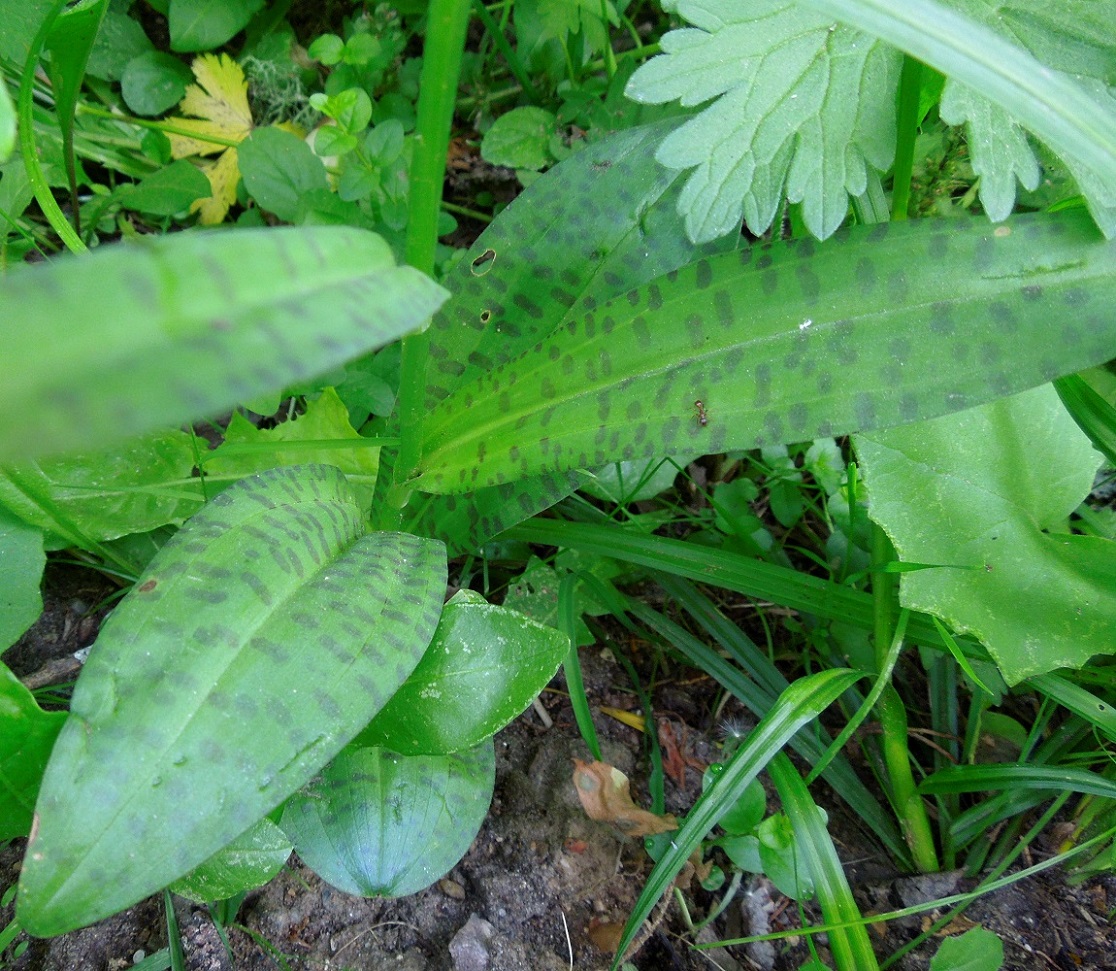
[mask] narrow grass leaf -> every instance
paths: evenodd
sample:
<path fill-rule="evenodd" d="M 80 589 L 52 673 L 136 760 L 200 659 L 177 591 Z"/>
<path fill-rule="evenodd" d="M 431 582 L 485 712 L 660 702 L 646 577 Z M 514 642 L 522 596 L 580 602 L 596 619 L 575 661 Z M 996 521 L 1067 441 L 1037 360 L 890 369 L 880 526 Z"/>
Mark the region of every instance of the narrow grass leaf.
<path fill-rule="evenodd" d="M 870 971 L 878 966 L 865 926 L 845 875 L 844 868 L 818 808 L 794 766 L 784 754 L 780 753 L 769 764 L 768 771 L 779 794 L 783 809 L 789 818 L 795 834 L 795 850 L 804 857 L 805 869 L 812 874 L 816 893 L 825 921 L 837 929 L 829 931 L 829 943 L 838 971 Z"/>
<path fill-rule="evenodd" d="M 0 460 L 20 460 L 68 449 L 90 450 L 147 430 L 212 415 L 254 397 L 318 375 L 419 327 L 443 300 L 446 292 L 413 269 L 395 266 L 388 244 L 373 234 L 349 228 L 318 228 L 192 232 L 102 248 L 82 258 L 66 258 L 11 274 L 0 291 L 0 339 L 5 349 L 9 399 L 19 403 L 18 415 L 0 423 Z"/>
<path fill-rule="evenodd" d="M 405 534 L 367 533 L 356 498 L 341 473 L 326 466 L 301 466 L 245 479 L 221 493 L 166 544 L 102 628 L 74 691 L 70 714 L 54 748 L 36 807 L 38 826 L 23 865 L 17 906 L 22 925 L 38 937 L 60 934 L 126 908 L 198 866 L 302 785 L 369 721 L 413 670 L 431 639 L 444 597 L 446 564 L 441 544 Z"/>
<path fill-rule="evenodd" d="M 703 793 L 655 866 L 625 926 L 612 967 L 618 967 L 621 958 L 663 894 L 668 890 L 685 863 L 724 813 L 738 801 L 748 786 L 800 728 L 815 717 L 861 677 L 859 673 L 843 669 L 833 669 L 803 678 L 791 684 L 724 767 L 715 780 Z"/>
<path fill-rule="evenodd" d="M 461 492 L 549 472 L 590 468 L 616 460 L 759 447 L 915 422 L 994 400 L 1108 359 L 1116 336 L 1116 324 L 1106 310 L 1116 299 L 1116 245 L 1104 243 L 1085 213 L 1022 216 L 994 230 L 982 220 L 921 220 L 844 230 L 826 243 L 803 240 L 769 243 L 699 260 L 570 320 L 523 354 L 461 386 L 427 416 L 423 456 L 413 485 L 424 492 Z"/>
<path fill-rule="evenodd" d="M 934 773 L 920 784 L 919 791 L 929 794 L 1007 790 L 1017 793 L 1026 790 L 1049 790 L 1053 792 L 1070 791 L 1116 799 L 1116 782 L 1094 772 L 1073 768 L 1027 764 L 997 765 L 951 766 Z"/>
<path fill-rule="evenodd" d="M 1057 379 L 1054 385 L 1063 404 L 1097 449 L 1104 454 L 1110 464 L 1116 467 L 1116 409 L 1081 376 L 1076 374 Z"/>
<path fill-rule="evenodd" d="M 1054 700 L 1097 728 L 1116 743 L 1116 709 L 1096 695 L 1062 676 L 1055 674 L 1046 674 L 1030 678 L 1027 683 L 1030 687 Z"/>

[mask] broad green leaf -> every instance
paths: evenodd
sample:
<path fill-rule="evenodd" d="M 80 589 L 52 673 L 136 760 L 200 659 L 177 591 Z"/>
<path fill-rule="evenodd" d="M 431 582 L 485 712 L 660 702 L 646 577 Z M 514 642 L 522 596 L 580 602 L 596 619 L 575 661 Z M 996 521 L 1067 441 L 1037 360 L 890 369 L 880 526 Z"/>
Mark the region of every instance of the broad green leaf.
<path fill-rule="evenodd" d="M 197 458 L 192 437 L 181 430 L 148 434 L 107 450 L 0 467 L 0 506 L 46 533 L 47 548 L 55 549 L 73 545 L 88 549 L 89 543 L 147 531 L 166 524 L 179 525 L 200 509 L 204 499 L 201 481 L 191 475 Z"/>
<path fill-rule="evenodd" d="M 293 222 L 298 215 L 300 198 L 304 193 L 328 188 L 326 173 L 321 161 L 306 142 L 286 130 L 275 127 L 258 128 L 238 146 L 238 163 L 245 187 L 260 206 L 287 222 Z"/>
<path fill-rule="evenodd" d="M 208 180 L 196 166 L 185 160 L 177 160 L 149 175 L 137 184 L 119 190 L 118 199 L 123 208 L 160 216 L 170 216 L 187 211 L 194 200 L 207 195 L 210 191 Z"/>
<path fill-rule="evenodd" d="M 307 402 L 305 413 L 268 429 L 259 429 L 240 414 L 234 414 L 226 429 L 224 444 L 204 459 L 204 469 L 211 478 L 238 477 L 281 465 L 293 465 L 311 461 L 335 466 L 343 472 L 356 493 L 362 509 L 368 511 L 378 468 L 379 447 L 370 447 L 350 423 L 348 410 L 333 388 L 325 388 L 317 397 Z"/>
<path fill-rule="evenodd" d="M 26 835 L 31 831 L 34 806 L 44 769 L 57 736 L 66 720 L 65 712 L 44 712 L 35 701 L 32 695 L 6 666 L 0 663 L 0 841 Z"/>
<path fill-rule="evenodd" d="M 31 43 L 39 27 L 43 22 L 53 4 L 53 0 L 0 0 L 0 56 L 15 64 L 21 65 L 26 61 Z"/>
<path fill-rule="evenodd" d="M 972 633 L 985 644 L 1009 684 L 1062 667 L 1080 668 L 1094 654 L 1111 654 L 1116 623 L 1116 542 L 1065 532 L 1066 518 L 1090 491 L 1100 457 L 1065 411 L 1052 387 L 1044 387 L 1009 399 L 934 420 L 858 437 L 857 449 L 871 494 L 870 515 L 884 528 L 904 561 L 944 565 L 902 575 L 899 596 L 904 606 L 937 615 L 959 631 Z"/>
<path fill-rule="evenodd" d="M 113 82 L 120 81 L 127 65 L 137 57 L 145 53 L 154 52 L 152 43 L 138 20 L 126 14 L 113 9 L 110 1 L 110 7 L 105 14 L 91 51 L 86 72 L 93 77 Z"/>
<path fill-rule="evenodd" d="M 739 229 L 741 216 L 757 236 L 768 230 L 785 192 L 790 202 L 801 202 L 805 225 L 815 237 L 826 239 L 841 226 L 847 212 L 849 195 L 858 196 L 891 164 L 895 140 L 894 101 L 901 59 L 897 51 L 847 27 L 834 27 L 832 18 L 791 0 L 763 0 L 742 5 L 736 0 L 680 0 L 676 12 L 695 27 L 666 33 L 660 44 L 664 53 L 640 67 L 628 83 L 626 94 L 635 101 L 659 104 L 678 99 L 687 107 L 718 99 L 664 140 L 655 155 L 659 162 L 674 170 L 694 169 L 678 202 L 691 240 L 708 241 Z"/>
<path fill-rule="evenodd" d="M 259 821 L 184 877 L 174 882 L 169 888 L 173 892 L 199 903 L 206 903 L 226 899 L 266 884 L 279 872 L 288 859 L 293 848 L 291 842 L 277 825 L 265 817 Z"/>
<path fill-rule="evenodd" d="M 169 0 L 168 21 L 172 50 L 180 52 L 204 51 L 219 47 L 244 28 L 252 17 L 263 5 L 263 0 Z"/>
<path fill-rule="evenodd" d="M 387 748 L 405 754 L 445 754 L 472 748 L 488 738 L 522 712 L 553 677 L 570 648 L 566 636 L 507 608 L 488 604 L 480 595 L 464 590 L 445 605 L 430 647 L 413 673 L 356 740 L 363 746 Z"/>
<path fill-rule="evenodd" d="M 859 679 L 860 674 L 844 669 L 832 669 L 796 680 L 781 694 L 772 707 L 728 762 L 713 784 L 703 792 L 655 866 L 625 926 L 612 967 L 616 968 L 620 959 L 662 895 L 669 887 L 686 862 L 720 818 L 740 797 L 748 786 L 800 728 L 819 714 Z"/>
<path fill-rule="evenodd" d="M 420 325 L 444 298 L 444 291 L 413 269 L 395 266 L 388 245 L 370 232 L 332 227 L 183 233 L 135 244 L 107 246 L 81 258 L 65 258 L 10 274 L 0 291 L 0 343 L 4 345 L 8 398 L 20 402 L 19 414 L 0 424 L 0 459 L 8 461 L 65 449 L 90 449 L 158 427 L 218 413 L 252 397 L 316 375 L 398 337 Z M 91 293 L 111 295 L 92 301 Z"/>
<path fill-rule="evenodd" d="M 981 927 L 977 926 L 956 937 L 948 937 L 944 939 L 930 963 L 930 971 L 998 971 L 1002 968 L 1004 959 L 1004 947 L 1001 938 L 996 934 Z"/>
<path fill-rule="evenodd" d="M 459 389 L 428 414 L 416 488 L 435 493 L 459 492 L 535 476 L 655 455 L 722 451 L 809 440 L 933 417 L 1010 394 L 1108 359 L 1116 342 L 1116 323 L 1107 310 L 1116 299 L 1116 246 L 1100 241 L 1089 219 L 1079 212 L 1025 217 L 994 229 L 982 220 L 940 222 L 929 220 L 856 228 L 823 245 L 809 240 L 769 243 L 696 261 L 568 322 L 531 349 Z"/>
<path fill-rule="evenodd" d="M 42 610 L 40 587 L 45 561 L 43 537 L 42 531 L 25 523 L 0 505 L 0 653 L 15 642 L 38 618 Z"/>
<path fill-rule="evenodd" d="M 1111 26 L 1116 7 L 1111 0 L 1040 5 L 1015 3 L 991 5 L 985 0 L 905 0 L 901 5 L 888 0 L 805 0 L 811 8 L 887 41 L 1005 109 L 1019 124 L 1044 141 L 1070 166 L 1088 199 L 1092 213 L 1107 236 L 1116 236 L 1116 101 L 1106 87 L 1112 83 Z M 990 19 L 1036 53 L 1017 45 L 980 21 Z M 1091 77 L 1097 70 L 1107 71 L 1106 84 Z M 1053 71 L 1034 55 L 1040 54 L 1050 60 Z M 1059 36 L 1050 28 L 1057 23 Z"/>
<path fill-rule="evenodd" d="M 190 68 L 177 58 L 162 51 L 149 51 L 135 57 L 125 66 L 121 80 L 121 93 L 130 110 L 140 115 L 151 116 L 159 114 L 169 109 L 181 101 L 194 78 Z"/>
<path fill-rule="evenodd" d="M 492 164 L 537 171 L 543 169 L 553 159 L 549 149 L 551 140 L 557 133 L 556 115 L 535 106 L 526 106 L 513 109 L 498 118 L 485 134 L 481 144 L 481 156 Z"/>
<path fill-rule="evenodd" d="M 121 910 L 194 869 L 303 785 L 363 727 L 411 673 L 433 635 L 444 594 L 446 569 L 442 544 L 402 533 L 365 534 L 359 504 L 340 471 L 322 465 L 278 469 L 240 482 L 219 495 L 166 544 L 105 624 L 74 690 L 70 715 L 51 756 L 36 809 L 39 827 L 23 865 L 18 902 L 20 924 L 37 937 L 61 934 Z"/>
<path fill-rule="evenodd" d="M 350 745 L 322 771 L 321 776 L 290 799 L 285 806 L 280 825 L 290 837 L 301 859 L 331 885 L 353 895 L 394 897 L 419 892 L 449 871 L 468 850 L 488 811 L 495 782 L 495 751 L 490 739 L 470 751 L 452 755 L 402 756 L 384 749 Z"/>

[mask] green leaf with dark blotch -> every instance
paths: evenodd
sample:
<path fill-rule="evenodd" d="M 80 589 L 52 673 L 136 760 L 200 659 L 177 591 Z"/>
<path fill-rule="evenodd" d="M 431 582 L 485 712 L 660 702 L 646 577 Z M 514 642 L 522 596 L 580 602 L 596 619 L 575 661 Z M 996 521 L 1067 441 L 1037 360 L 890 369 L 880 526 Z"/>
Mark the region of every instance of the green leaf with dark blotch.
<path fill-rule="evenodd" d="M 224 900 L 264 885 L 276 875 L 288 859 L 293 848 L 291 842 L 277 825 L 265 817 L 259 821 L 184 877 L 174 882 L 168 889 L 177 894 L 199 903 Z"/>
<path fill-rule="evenodd" d="M 44 541 L 42 531 L 23 522 L 0 505 L 0 653 L 15 642 L 38 618 L 42 610 L 40 584 L 45 563 Z"/>
<path fill-rule="evenodd" d="M 442 544 L 398 533 L 365 533 L 359 505 L 341 472 L 324 465 L 277 469 L 239 482 L 216 497 L 163 548 L 105 624 L 74 690 L 70 717 L 54 749 L 36 809 L 39 825 L 24 862 L 18 902 L 20 924 L 38 937 L 60 934 L 110 915 L 188 873 L 303 785 L 363 727 L 410 674 L 433 636 L 445 591 L 446 567 Z"/>
<path fill-rule="evenodd" d="M 532 476 L 654 455 L 721 451 L 800 441 L 925 419 L 1002 397 L 1108 359 L 1116 342 L 1116 321 L 1108 311 L 1116 299 L 1116 245 L 1103 242 L 1087 217 L 1081 212 L 1023 217 L 994 229 L 981 220 L 919 221 L 853 229 L 824 244 L 808 240 L 764 244 L 698 261 L 570 321 L 524 354 L 459 389 L 428 416 L 416 488 L 435 493 L 458 492 Z"/>
<path fill-rule="evenodd" d="M 298 464 L 310 461 L 335 466 L 343 472 L 356 493 L 362 509 L 367 510 L 370 504 L 378 467 L 379 448 L 368 446 L 351 424 L 348 410 L 333 388 L 327 386 L 319 395 L 308 400 L 303 414 L 266 429 L 259 429 L 239 413 L 234 415 L 226 428 L 224 443 L 204 458 L 204 469 L 208 476 L 218 478 L 239 477 L 277 466 Z"/>
<path fill-rule="evenodd" d="M 441 400 L 453 389 L 530 348 L 580 307 L 591 307 L 635 285 L 682 266 L 700 252 L 686 238 L 675 207 L 680 181 L 653 161 L 652 150 L 678 122 L 672 121 L 621 132 L 588 146 L 554 168 L 525 191 L 488 227 L 444 281 L 453 296 L 432 320 L 427 392 L 429 402 Z M 537 513 L 573 492 L 585 478 L 579 473 L 567 472 L 517 481 L 510 487 L 474 490 L 467 500 L 412 499 L 412 530 L 444 539 L 454 552 L 472 551 L 502 530 Z M 598 200 L 608 197 L 611 205 L 602 207 Z"/>
<path fill-rule="evenodd" d="M 0 466 L 0 505 L 27 523 L 44 531 L 48 550 L 73 545 L 88 549 L 91 541 L 101 541 L 150 530 L 166 524 L 179 525 L 200 509 L 205 499 L 201 481 L 191 475 L 197 457 L 191 435 L 181 431 L 151 433 L 103 451 Z"/>
<path fill-rule="evenodd" d="M 395 266 L 389 246 L 375 234 L 347 228 L 310 228 L 181 233 L 136 244 L 107 246 L 81 258 L 66 258 L 11 274 L 0 289 L 0 343 L 5 349 L 6 395 L 20 403 L 20 416 L 0 423 L 0 459 L 26 459 L 52 450 L 91 449 L 151 429 L 217 413 L 252 397 L 312 377 L 390 341 L 420 325 L 438 307 L 446 292 L 413 269 Z"/>
<path fill-rule="evenodd" d="M 328 188 L 326 172 L 322 162 L 306 142 L 288 131 L 270 126 L 257 129 L 238 146 L 238 163 L 245 187 L 260 206 L 287 222 L 294 222 L 298 214 L 302 194 Z"/>
<path fill-rule="evenodd" d="M 123 208 L 159 216 L 169 216 L 186 211 L 195 199 L 206 197 L 212 190 L 204 174 L 192 163 L 184 159 L 174 161 L 146 177 L 139 183 L 121 188 L 118 194 L 119 203 Z"/>
<path fill-rule="evenodd" d="M 843 667 L 811 675 L 793 682 L 777 699 L 769 712 L 758 724 L 698 800 L 656 864 L 626 924 L 612 967 L 616 968 L 639 928 L 650 915 L 657 902 L 672 884 L 686 862 L 723 815 L 734 805 L 748 786 L 800 728 L 817 716 L 862 676 Z"/>
<path fill-rule="evenodd" d="M 444 608 L 430 647 L 411 676 L 357 738 L 359 745 L 383 747 L 405 754 L 446 754 L 474 747 L 520 714 L 548 683 L 569 651 L 569 639 L 563 634 L 510 609 L 489 604 L 480 595 L 467 590 L 459 592 Z"/>
<path fill-rule="evenodd" d="M 322 771 L 322 775 L 290 799 L 284 808 L 280 825 L 290 837 L 301 859 L 327 882 L 345 892 L 365 896 L 401 896 L 420 891 L 448 872 L 468 850 L 488 811 L 495 782 L 495 752 L 491 738 L 471 751 L 451 755 L 401 756 L 387 750 L 350 745 Z"/>
<path fill-rule="evenodd" d="M 32 827 L 33 811 L 44 769 L 57 736 L 66 720 L 64 712 L 45 712 L 39 707 L 31 693 L 6 666 L 0 663 L 0 841 L 27 835 Z"/>
<path fill-rule="evenodd" d="M 168 22 L 172 51 L 187 52 L 211 50 L 223 44 L 244 28 L 253 16 L 263 5 L 263 0 L 170 0 L 168 11 Z"/>
<path fill-rule="evenodd" d="M 940 616 L 957 631 L 971 633 L 985 644 L 1009 684 L 1062 667 L 1079 668 L 1095 654 L 1111 654 L 1116 623 L 1116 542 L 1095 536 L 1074 535 L 1066 531 L 1066 519 L 1090 492 L 1101 457 L 1065 410 L 1053 388 L 1046 386 L 1008 399 L 938 419 L 858 437 L 856 446 L 871 496 L 870 516 L 884 528 L 903 561 L 949 565 L 902 575 L 899 596 L 904 606 Z M 1049 339 L 1041 346 L 1052 355 L 1056 352 Z"/>

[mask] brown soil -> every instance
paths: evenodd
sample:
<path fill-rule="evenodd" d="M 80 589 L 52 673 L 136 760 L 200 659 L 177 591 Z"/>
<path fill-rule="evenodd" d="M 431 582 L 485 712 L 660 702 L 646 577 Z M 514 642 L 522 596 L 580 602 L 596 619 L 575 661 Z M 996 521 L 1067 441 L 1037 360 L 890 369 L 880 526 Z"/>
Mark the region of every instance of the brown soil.
<path fill-rule="evenodd" d="M 276 880 L 248 897 L 237 918 L 256 938 L 233 926 L 228 932 L 234 956 L 231 962 L 206 911 L 180 899 L 175 905 L 190 971 L 267 971 L 284 966 L 311 971 L 390 969 L 397 971 L 594 971 L 608 967 L 609 957 L 592 943 L 598 925 L 624 922 L 650 868 L 641 844 L 585 817 L 571 782 L 572 759 L 588 757 L 564 695 L 558 689 L 543 696 L 554 725 L 546 728 L 532 710 L 497 737 L 497 793 L 489 818 L 467 856 L 442 881 L 419 895 L 397 900 L 365 900 L 334 891 L 294 858 Z M 950 933 L 979 923 L 1004 939 L 1006 969 L 1116 969 L 1116 933 L 1110 919 L 1116 904 L 1116 880 L 1107 876 L 1072 888 L 1055 870 L 978 901 Z M 95 926 L 51 940 L 32 940 L 20 956 L 0 965 L 18 971 L 119 971 L 168 944 L 162 901 L 156 898 Z M 112 590 L 94 576 L 67 569 L 50 573 L 51 590 L 43 620 L 3 658 L 23 678 L 91 641 L 97 621 L 88 611 Z M 638 971 L 795 970 L 811 958 L 805 940 L 697 951 L 674 904 L 631 961 Z M 880 912 L 967 888 L 957 877 L 908 878 L 891 872 L 886 858 L 837 805 L 831 807 L 830 824 L 863 910 Z M 765 921 L 773 931 L 798 926 L 797 905 L 782 898 L 762 877 L 750 880 L 703 941 L 754 933 Z M 656 697 L 656 710 L 670 719 L 671 729 L 694 764 L 717 758 L 701 685 L 666 684 Z M 593 704 L 634 709 L 635 697 L 623 691 L 625 676 L 606 651 L 594 647 L 582 653 Z M 602 715 L 597 721 L 606 759 L 637 780 L 646 770 L 641 733 Z M 875 931 L 878 955 L 885 958 L 921 930 L 922 918 L 911 918 Z M 686 811 L 700 787 L 698 771 L 687 769 L 685 790 L 667 781 L 668 810 Z M 23 840 L 0 852 L 0 892 L 16 882 Z M 894 966 L 902 971 L 926 970 L 939 941 L 933 940 Z M 715 903 L 715 896 L 700 890 L 687 896 L 690 913 L 696 920 Z M 823 962 L 829 956 L 822 936 L 815 945 Z M 647 806 L 646 791 L 635 785 L 636 802 Z M 0 912 L 0 929 L 12 918 L 11 906 Z"/>

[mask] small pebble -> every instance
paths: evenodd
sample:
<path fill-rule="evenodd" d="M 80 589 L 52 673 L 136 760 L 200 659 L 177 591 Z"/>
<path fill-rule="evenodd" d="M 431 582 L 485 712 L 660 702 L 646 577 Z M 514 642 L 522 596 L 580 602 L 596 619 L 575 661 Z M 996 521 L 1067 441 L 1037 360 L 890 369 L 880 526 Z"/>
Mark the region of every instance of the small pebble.
<path fill-rule="evenodd" d="M 463 886 L 450 878 L 444 878 L 438 883 L 439 889 L 447 896 L 458 901 L 462 901 L 466 898 L 466 893 Z"/>

